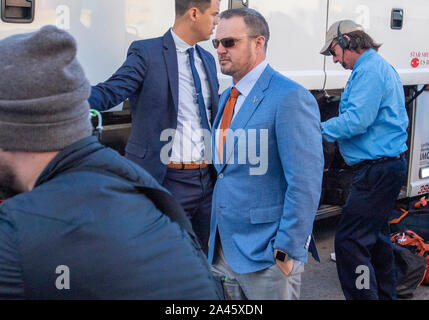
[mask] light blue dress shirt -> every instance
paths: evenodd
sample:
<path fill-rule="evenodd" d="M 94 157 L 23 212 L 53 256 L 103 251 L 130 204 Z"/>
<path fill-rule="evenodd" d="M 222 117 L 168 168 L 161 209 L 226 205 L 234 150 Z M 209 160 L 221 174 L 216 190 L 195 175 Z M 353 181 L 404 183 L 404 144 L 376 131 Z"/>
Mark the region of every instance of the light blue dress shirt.
<path fill-rule="evenodd" d="M 322 130 L 323 138 L 329 142 L 338 142 L 342 156 L 348 165 L 354 165 L 366 160 L 378 159 L 384 157 L 393 157 L 407 151 L 407 138 L 408 118 L 405 106 L 405 101 L 403 85 L 399 76 L 395 69 L 388 63 L 373 49 L 369 49 L 361 55 L 357 61 L 341 98 L 339 116 L 322 123 Z"/>
<path fill-rule="evenodd" d="M 241 93 L 237 100 L 234 110 L 234 114 L 233 119 L 234 119 L 236 115 L 240 110 L 245 100 L 268 65 L 268 62 L 265 60 L 253 69 L 234 86 Z"/>
<path fill-rule="evenodd" d="M 234 114 L 231 122 L 231 126 L 237 114 L 240 110 L 247 97 L 250 93 L 258 80 L 268 65 L 268 61 L 264 60 L 241 79 L 234 87 L 240 92 L 240 96 L 237 98 L 237 102 L 234 108 Z M 215 142 L 217 147 L 219 147 L 219 136 L 220 132 L 218 131 L 221 124 L 220 120 L 219 125 L 216 131 L 216 138 Z"/>

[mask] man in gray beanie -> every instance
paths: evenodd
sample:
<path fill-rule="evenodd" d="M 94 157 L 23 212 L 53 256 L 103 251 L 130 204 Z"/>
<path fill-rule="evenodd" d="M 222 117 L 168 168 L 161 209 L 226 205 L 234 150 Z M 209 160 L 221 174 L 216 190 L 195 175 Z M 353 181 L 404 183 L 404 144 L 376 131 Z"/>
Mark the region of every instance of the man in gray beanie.
<path fill-rule="evenodd" d="M 76 42 L 69 34 L 52 26 L 46 26 L 37 32 L 9 37 L 0 42 L 0 199 L 6 200 L 0 207 L 0 299 L 217 299 L 220 295 L 208 265 L 182 209 L 144 169 L 119 156 L 115 151 L 102 146 L 92 134 L 88 101 L 90 86 L 76 57 Z"/>
<path fill-rule="evenodd" d="M 8 197 L 22 191 L 29 191 L 34 181 L 24 182 L 25 186 L 17 186 L 17 182 L 12 170 L 6 170 L 4 162 L 9 158 L 15 164 L 18 156 L 24 162 L 26 170 L 34 173 L 32 180 L 36 179 L 47 162 L 51 160 L 65 147 L 91 135 L 92 127 L 89 118 L 89 106 L 87 101 L 90 91 L 90 86 L 81 67 L 76 59 L 76 42 L 68 34 L 53 27 L 48 26 L 35 33 L 17 35 L 1 40 L 0 54 L 0 149 L 7 150 L 9 154 L 0 153 L 0 169 L 0 190 Z M 31 157 L 26 156 L 31 153 Z"/>

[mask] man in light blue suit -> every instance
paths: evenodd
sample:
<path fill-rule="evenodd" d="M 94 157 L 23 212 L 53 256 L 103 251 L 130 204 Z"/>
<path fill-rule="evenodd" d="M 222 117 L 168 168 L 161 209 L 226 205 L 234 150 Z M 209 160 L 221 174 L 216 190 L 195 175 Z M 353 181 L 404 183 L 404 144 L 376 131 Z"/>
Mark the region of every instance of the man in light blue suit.
<path fill-rule="evenodd" d="M 310 92 L 272 69 L 265 60 L 269 33 L 269 27 L 264 17 L 254 10 L 245 8 L 225 11 L 221 15 L 214 45 L 217 50 L 222 73 L 233 76 L 233 87 L 225 91 L 220 99 L 219 112 L 214 122 L 213 147 L 213 156 L 218 177 L 214 192 L 209 247 L 209 259 L 215 275 L 223 279 L 227 295 L 233 299 L 269 300 L 284 299 L 299 299 L 302 272 L 310 249 L 317 259 L 317 253 L 312 237 L 313 224 L 320 198 L 323 170 L 323 155 L 319 108 Z"/>

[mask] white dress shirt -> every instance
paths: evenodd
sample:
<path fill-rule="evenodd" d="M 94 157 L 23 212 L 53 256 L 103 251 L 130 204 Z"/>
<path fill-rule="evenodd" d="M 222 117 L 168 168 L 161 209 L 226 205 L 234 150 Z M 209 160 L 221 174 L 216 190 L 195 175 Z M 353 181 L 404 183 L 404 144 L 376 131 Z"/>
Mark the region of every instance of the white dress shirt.
<path fill-rule="evenodd" d="M 178 123 L 173 143 L 172 154 L 170 161 L 180 163 L 201 162 L 206 159 L 205 154 L 204 141 L 201 133 L 203 129 L 199 106 L 196 96 L 196 91 L 187 50 L 192 47 L 184 41 L 171 29 L 171 32 L 176 46 L 178 63 L 179 82 L 178 115 Z M 195 50 L 195 66 L 201 80 L 202 87 L 202 91 L 206 108 L 207 118 L 210 124 L 211 118 L 210 110 L 211 104 L 211 93 L 208 79 L 203 62 L 200 57 L 197 50 Z"/>

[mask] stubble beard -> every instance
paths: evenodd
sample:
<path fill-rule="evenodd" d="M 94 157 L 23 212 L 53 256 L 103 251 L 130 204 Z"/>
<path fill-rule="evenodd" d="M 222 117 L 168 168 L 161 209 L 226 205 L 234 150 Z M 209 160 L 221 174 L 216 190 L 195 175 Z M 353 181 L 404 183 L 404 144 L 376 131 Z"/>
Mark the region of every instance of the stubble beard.
<path fill-rule="evenodd" d="M 0 163 L 0 200 L 5 200 L 9 198 L 13 197 L 19 194 L 20 192 L 16 189 L 17 181 L 16 177 L 12 172 L 11 168 L 4 164 Z"/>
<path fill-rule="evenodd" d="M 233 76 L 234 74 L 234 72 L 232 72 L 232 68 L 222 67 L 221 65 L 221 71 L 224 75 Z"/>

